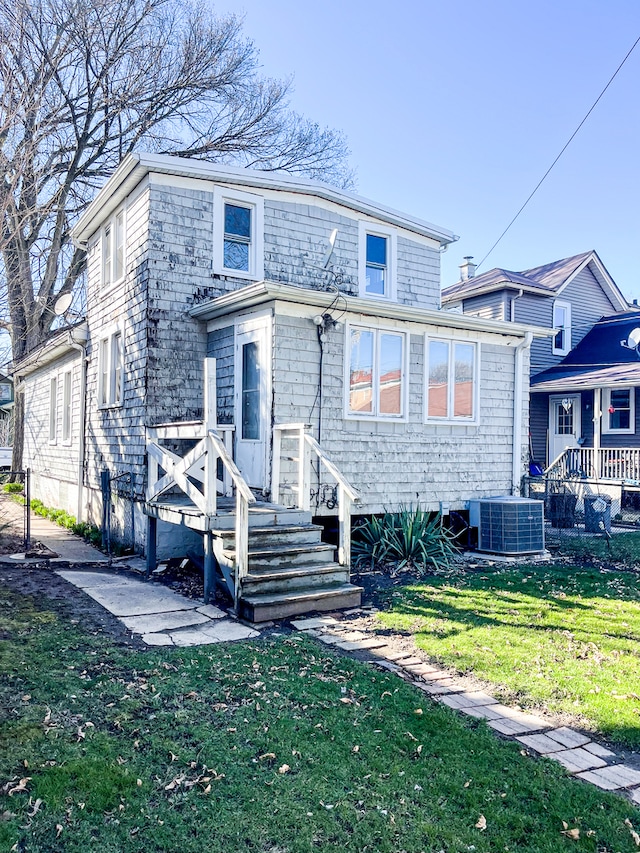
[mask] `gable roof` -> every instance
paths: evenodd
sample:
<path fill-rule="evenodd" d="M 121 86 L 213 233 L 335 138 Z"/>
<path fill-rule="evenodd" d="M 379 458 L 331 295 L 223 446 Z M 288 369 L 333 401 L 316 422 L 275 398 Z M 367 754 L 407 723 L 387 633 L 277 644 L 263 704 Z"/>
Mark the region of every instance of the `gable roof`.
<path fill-rule="evenodd" d="M 443 305 L 502 289 L 519 289 L 542 296 L 558 296 L 582 270 L 588 267 L 614 306 L 622 310 L 628 309 L 628 303 L 595 251 L 591 250 L 583 253 L 526 270 L 517 272 L 496 268 L 482 274 L 457 283 L 442 290 L 441 299 Z"/>
<path fill-rule="evenodd" d="M 640 330 L 640 310 L 601 318 L 570 353 L 558 364 L 532 377 L 530 385 L 532 392 L 590 389 L 600 387 L 626 387 L 640 385 L 640 350 L 624 346 L 634 328 Z"/>
<path fill-rule="evenodd" d="M 432 239 L 445 246 L 459 238 L 449 230 L 316 180 L 312 180 L 281 171 L 262 171 L 216 164 L 211 162 L 168 155 L 135 152 L 126 155 L 112 175 L 80 217 L 72 230 L 72 238 L 77 245 L 83 246 L 90 237 L 149 173 L 156 173 L 217 182 L 227 186 L 237 186 L 299 194 L 332 202 L 359 213 L 365 214 Z"/>

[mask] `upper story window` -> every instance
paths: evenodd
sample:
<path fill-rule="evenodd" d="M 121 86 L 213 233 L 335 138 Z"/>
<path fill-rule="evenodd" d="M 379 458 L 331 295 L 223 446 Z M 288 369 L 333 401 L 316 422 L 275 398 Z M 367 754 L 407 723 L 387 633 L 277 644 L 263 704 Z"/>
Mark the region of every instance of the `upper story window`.
<path fill-rule="evenodd" d="M 570 303 L 556 300 L 553 305 L 553 328 L 555 331 L 555 335 L 553 339 L 553 354 L 558 355 L 567 355 L 571 348 L 571 307 Z"/>
<path fill-rule="evenodd" d="M 603 389 L 603 406 L 602 433 L 635 434 L 635 397 L 633 388 L 626 389 Z"/>
<path fill-rule="evenodd" d="M 396 289 L 396 255 L 397 239 L 395 231 L 365 222 L 359 222 L 359 290 L 360 296 L 374 297 L 386 299 L 395 299 Z"/>
<path fill-rule="evenodd" d="M 478 419 L 478 361 L 477 344 L 447 340 L 426 338 L 426 345 L 426 416 L 427 420 L 443 420 L 476 423 Z"/>
<path fill-rule="evenodd" d="M 125 267 L 125 211 L 121 208 L 109 221 L 104 227 L 102 233 L 102 287 L 107 287 L 118 282 L 124 277 Z"/>
<path fill-rule="evenodd" d="M 405 403 L 407 379 L 406 356 L 406 334 L 383 329 L 349 326 L 347 331 L 349 352 L 348 363 L 349 368 L 348 383 L 347 415 L 352 416 L 399 420 L 405 418 L 406 402 Z"/>
<path fill-rule="evenodd" d="M 103 408 L 123 405 L 123 338 L 121 330 L 117 330 L 111 334 L 102 338 L 99 345 L 99 371 L 98 392 L 99 406 Z"/>
<path fill-rule="evenodd" d="M 252 280 L 260 280 L 264 278 L 264 201 L 260 196 L 219 187 L 214 188 L 214 272 Z"/>

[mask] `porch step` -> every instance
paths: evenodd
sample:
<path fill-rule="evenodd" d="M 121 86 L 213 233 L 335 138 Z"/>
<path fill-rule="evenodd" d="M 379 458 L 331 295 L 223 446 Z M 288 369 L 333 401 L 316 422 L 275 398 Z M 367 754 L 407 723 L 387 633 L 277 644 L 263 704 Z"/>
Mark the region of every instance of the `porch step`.
<path fill-rule="evenodd" d="M 274 568 L 282 566 L 308 566 L 310 572 L 317 565 L 333 561 L 336 550 L 334 546 L 324 543 L 307 543 L 292 545 L 281 544 L 257 549 L 252 547 L 251 541 L 248 556 L 249 571 Z M 234 559 L 235 551 L 225 551 L 225 556 Z"/>
<path fill-rule="evenodd" d="M 310 589 L 348 583 L 349 577 L 348 570 L 334 562 L 321 565 L 305 565 L 294 567 L 286 565 L 268 569 L 256 570 L 252 567 L 243 580 L 243 598 L 256 593 L 271 593 L 288 592 L 300 589 Z"/>
<path fill-rule="evenodd" d="M 311 525 L 311 512 L 297 509 L 290 509 L 279 505 L 266 503 L 257 503 L 250 505 L 248 515 L 248 525 L 250 530 L 257 528 L 291 527 Z M 223 534 L 235 529 L 235 507 L 230 506 L 227 510 L 224 506 L 219 506 L 217 515 L 211 519 L 211 532 L 215 534 Z"/>
<path fill-rule="evenodd" d="M 271 593 L 243 595 L 240 604 L 240 616 L 250 621 L 256 623 L 280 619 L 309 612 L 333 610 L 360 606 L 363 588 L 347 583 L 335 584 L 320 588 L 307 588 L 288 593 Z"/>
<path fill-rule="evenodd" d="M 283 544 L 289 545 L 310 544 L 317 544 L 321 542 L 322 526 L 313 524 L 291 526 L 249 527 L 249 540 L 250 548 L 259 548 L 263 546 Z M 235 548 L 235 530 L 222 531 L 221 536 L 225 550 Z"/>

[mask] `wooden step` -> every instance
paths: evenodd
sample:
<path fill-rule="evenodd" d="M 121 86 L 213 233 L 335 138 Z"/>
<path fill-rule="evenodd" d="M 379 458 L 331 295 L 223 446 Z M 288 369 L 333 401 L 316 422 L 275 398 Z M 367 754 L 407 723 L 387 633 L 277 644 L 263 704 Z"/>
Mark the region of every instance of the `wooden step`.
<path fill-rule="evenodd" d="M 306 565 L 311 566 L 334 561 L 336 547 L 325 543 L 286 546 L 280 545 L 255 549 L 250 547 L 248 554 L 248 565 L 250 571 L 266 568 L 273 568 L 281 566 L 291 566 Z M 234 551 L 228 551 L 226 555 L 233 559 Z"/>
<path fill-rule="evenodd" d="M 363 588 L 348 584 L 337 584 L 324 587 L 304 589 L 289 593 L 243 594 L 240 600 L 240 616 L 252 622 L 257 623 L 285 618 L 294 615 L 299 615 L 316 611 L 327 611 L 360 606 Z"/>
<path fill-rule="evenodd" d="M 256 571 L 250 568 L 249 573 L 243 578 L 243 594 L 249 595 L 256 594 L 283 592 L 292 592 L 304 588 L 308 589 L 332 585 L 348 583 L 349 575 L 348 569 L 334 562 L 321 565 L 306 566 L 306 565 L 294 567 L 286 565 L 279 567 Z"/>
<path fill-rule="evenodd" d="M 321 540 L 322 526 L 311 524 L 304 525 L 259 527 L 249 529 L 249 548 L 257 548 L 263 546 L 282 544 L 292 545 L 309 544 L 318 544 Z M 225 549 L 233 549 L 235 545 L 235 529 L 220 533 Z"/>
<path fill-rule="evenodd" d="M 249 506 L 248 519 L 249 529 L 256 528 L 279 527 L 306 525 L 311 525 L 311 513 L 307 511 L 287 508 L 272 504 L 257 503 Z M 233 531 L 235 527 L 235 510 L 226 512 L 220 512 L 215 516 L 211 518 L 210 530 L 215 534 L 221 534 L 227 531 Z"/>

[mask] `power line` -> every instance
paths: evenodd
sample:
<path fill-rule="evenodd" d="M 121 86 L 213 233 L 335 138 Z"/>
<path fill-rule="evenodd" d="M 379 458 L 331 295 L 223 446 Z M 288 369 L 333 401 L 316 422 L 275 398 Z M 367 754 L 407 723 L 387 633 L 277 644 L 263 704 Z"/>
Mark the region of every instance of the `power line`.
<path fill-rule="evenodd" d="M 529 203 L 568 147 L 589 117 L 612 83 L 626 62 L 633 51 L 640 41 L 640 35 L 634 43 L 582 120 L 544 174 L 533 190 L 504 230 L 489 250 L 476 267 L 477 270 L 491 254 L 507 233 Z"/>

